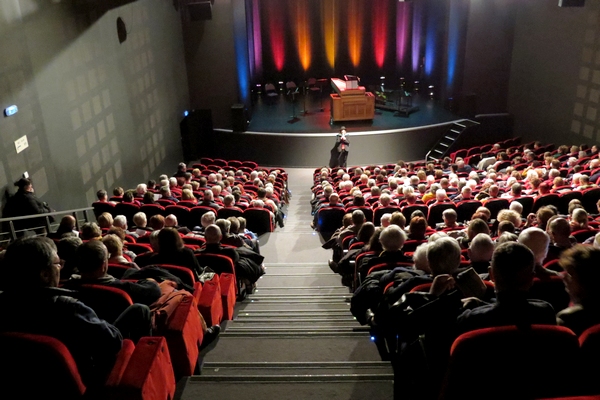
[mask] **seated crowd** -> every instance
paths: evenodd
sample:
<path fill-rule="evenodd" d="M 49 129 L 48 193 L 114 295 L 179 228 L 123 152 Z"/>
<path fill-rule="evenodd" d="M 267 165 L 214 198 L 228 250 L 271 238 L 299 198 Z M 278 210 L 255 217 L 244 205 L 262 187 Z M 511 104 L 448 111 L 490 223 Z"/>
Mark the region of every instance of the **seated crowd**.
<path fill-rule="evenodd" d="M 344 210 L 340 228 L 326 237 L 323 247 L 334 251 L 328 265 L 342 276 L 342 283 L 352 290 L 351 311 L 360 323 L 368 326 L 382 358 L 391 362 L 406 398 L 437 398 L 446 371 L 452 343 L 463 333 L 482 328 L 510 325 L 525 327 L 535 324 L 567 326 L 578 336 L 600 322 L 597 262 L 600 256 L 600 237 L 598 215 L 598 196 L 585 203 L 582 193 L 596 187 L 600 163 L 596 148 L 562 146 L 555 152 L 539 151 L 547 148 L 537 143 L 505 149 L 499 144 L 489 146 L 497 152 L 488 165 L 470 165 L 461 158 L 443 160 L 439 165 L 400 162 L 395 165 L 334 171 L 324 168 L 316 171 L 313 192 L 314 227 L 318 230 L 322 222 L 320 211 L 333 208 Z M 460 219 L 458 206 L 466 200 L 476 205 Z M 431 220 L 432 208 L 440 204 L 448 205 L 439 214 L 439 220 Z M 536 201 L 549 193 L 556 193 L 552 200 L 535 207 Z M 494 199 L 507 199 L 502 208 L 487 208 Z M 558 202 L 563 195 L 568 200 L 564 205 Z M 386 208 L 385 213 L 376 213 L 381 206 Z M 415 203 L 426 207 L 414 208 Z"/>
<path fill-rule="evenodd" d="M 178 170 L 172 177 L 162 174 L 159 179 L 138 184 L 135 189 L 125 190 L 119 186 L 115 188 L 110 198 L 104 189 L 97 192 L 98 201 L 94 203 L 95 209 L 100 209 L 106 203 L 113 205 L 122 204 L 132 205 L 144 210 L 143 205 L 158 205 L 160 212 L 164 214 L 160 207 L 179 205 L 189 209 L 212 210 L 217 213 L 222 209 L 236 213 L 251 208 L 263 208 L 269 211 L 273 225 L 277 223 L 282 227 L 284 223 L 284 214 L 281 207 L 288 201 L 287 174 L 281 169 L 252 168 L 237 166 L 221 166 L 194 164 L 194 168 L 187 168 L 186 163 L 180 163 Z M 192 217 L 190 221 L 179 221 L 190 229 L 199 223 Z M 203 212 L 193 214 L 199 217 Z"/>
<path fill-rule="evenodd" d="M 126 216 L 105 212 L 97 214 L 97 222 L 86 222 L 78 230 L 75 218 L 69 215 L 62 218 L 57 230 L 46 237 L 30 237 L 17 239 L 4 251 L 0 266 L 3 272 L 0 302 L 7 311 L 7 317 L 0 325 L 0 332 L 20 332 L 46 335 L 59 339 L 71 352 L 85 385 L 92 388 L 103 386 L 125 338 L 137 343 L 142 337 L 160 334 L 164 321 L 156 312 L 163 309 L 175 291 L 194 294 L 202 329 L 200 351 L 211 343 L 219 336 L 221 318 L 232 318 L 232 312 L 224 309 L 232 304 L 229 294 L 242 298 L 246 294 L 252 292 L 259 277 L 265 273 L 257 236 L 246 228 L 246 220 L 241 216 L 217 218 L 218 210 L 229 207 L 256 207 L 259 202 L 270 208 L 273 215 L 280 214 L 286 200 L 278 200 L 288 195 L 285 187 L 275 183 L 282 179 L 281 171 L 275 170 L 270 175 L 262 171 L 223 171 L 224 181 L 219 171 L 204 178 L 195 167 L 192 172 L 187 172 L 185 164 L 180 164 L 178 171 L 172 179 L 161 176 L 161 186 L 139 184 L 135 191 L 122 192 L 118 187 L 113 197 L 108 199 L 105 191 L 98 191 L 99 202 L 124 202 L 154 204 L 156 200 L 205 204 L 213 209 L 202 214 L 197 226 L 179 226 L 176 215 L 153 214 L 149 219 L 142 211 L 133 214 L 133 221 L 128 221 Z M 103 312 L 79 296 L 95 286 L 114 288 L 125 293 L 134 303 L 108 320 L 102 319 Z M 201 288 L 206 281 L 211 281 L 222 288 L 216 291 L 217 311 L 204 310 L 200 299 L 213 294 Z M 233 285 L 229 291 L 225 287 L 226 275 L 233 276 Z M 204 190 L 204 197 L 197 200 L 195 196 L 200 192 L 200 184 Z M 250 181 L 256 192 L 244 183 Z M 23 289 L 29 294 L 23 298 Z M 228 264 L 232 267 L 223 269 Z"/>

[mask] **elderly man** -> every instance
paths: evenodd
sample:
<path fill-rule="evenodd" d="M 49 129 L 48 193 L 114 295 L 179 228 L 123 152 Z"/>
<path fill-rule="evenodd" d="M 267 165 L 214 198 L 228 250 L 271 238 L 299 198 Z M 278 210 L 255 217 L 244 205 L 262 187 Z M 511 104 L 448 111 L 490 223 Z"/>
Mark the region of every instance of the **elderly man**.
<path fill-rule="evenodd" d="M 204 193 L 203 200 L 197 205 L 210 207 L 214 209 L 215 213 L 222 207 L 215 202 L 214 195 L 212 190 L 205 190 Z"/>
<path fill-rule="evenodd" d="M 534 258 L 535 266 L 534 273 L 535 271 L 535 276 L 541 279 L 547 278 L 552 275 L 557 275 L 558 273 L 543 267 L 543 262 L 547 255 L 550 242 L 550 238 L 548 234 L 539 228 L 532 227 L 524 230 L 518 235 L 518 242 L 524 245 L 532 251 Z"/>
<path fill-rule="evenodd" d="M 172 214 L 170 214 L 164 218 L 164 226 L 166 227 L 170 227 L 176 229 L 180 234 L 185 235 L 191 232 L 187 227 L 182 227 L 178 225 L 178 221 L 176 216 Z"/>
<path fill-rule="evenodd" d="M 415 277 L 398 286 L 395 292 L 386 295 L 398 300 L 390 306 L 386 313 L 381 306 L 375 314 L 374 321 L 379 328 L 383 329 L 387 337 L 394 337 L 393 341 L 386 342 L 390 346 L 398 346 L 392 355 L 392 364 L 395 376 L 403 378 L 402 393 L 409 398 L 434 398 L 440 393 L 437 386 L 445 372 L 451 345 L 454 339 L 454 329 L 456 318 L 462 311 L 461 299 L 464 294 L 455 287 L 461 287 L 456 277 L 460 263 L 461 250 L 456 240 L 449 237 L 443 237 L 427 245 L 427 257 L 430 269 L 435 277 L 429 291 L 408 293 L 411 281 L 423 279 L 419 277 Z M 422 363 L 424 350 L 427 355 L 427 368 Z M 404 292 L 400 299 L 397 293 L 402 286 Z"/>
<path fill-rule="evenodd" d="M 391 224 L 392 214 L 393 213 L 385 213 L 381 216 L 380 220 L 380 224 L 382 228 L 386 228 L 387 227 Z"/>
<path fill-rule="evenodd" d="M 160 198 L 163 199 L 173 201 L 174 203 L 178 203 L 180 201 L 175 197 L 173 196 L 169 187 L 167 186 L 161 186 L 159 192 L 161 196 Z"/>
<path fill-rule="evenodd" d="M 456 211 L 450 207 L 442 212 L 443 223 L 437 224 L 436 229 L 439 230 L 458 230 L 463 228 L 463 225 L 457 222 L 458 217 Z"/>
<path fill-rule="evenodd" d="M 331 193 L 328 199 L 328 202 L 322 204 L 317 207 L 313 216 L 313 220 L 311 223 L 311 228 L 316 229 L 318 225 L 318 214 L 320 210 L 320 209 L 330 207 L 336 207 L 343 208 L 344 206 L 339 200 L 339 196 L 337 193 L 333 192 L 334 193 Z"/>
<path fill-rule="evenodd" d="M 102 189 L 101 189 L 96 192 L 97 200 L 99 202 L 105 203 L 109 203 L 116 204 L 116 202 L 114 201 L 109 201 L 108 198 L 108 194 L 106 190 Z"/>
<path fill-rule="evenodd" d="M 140 279 L 135 282 L 119 280 L 107 274 L 108 266 L 108 251 L 101 241 L 90 241 L 80 246 L 76 253 L 76 260 L 80 276 L 73 276 L 63 287 L 70 289 L 77 290 L 86 284 L 102 285 L 120 289 L 129 294 L 134 304 L 128 312 L 128 329 L 135 332 L 132 336 L 145 336 L 150 334 L 148 326 L 143 326 L 150 323 L 150 311 L 148 307 L 157 301 L 161 296 L 161 289 L 154 279 Z M 201 315 L 204 334 L 201 346 L 206 347 L 210 342 L 214 341 L 220 332 L 220 326 L 216 325 L 208 329 Z"/>
<path fill-rule="evenodd" d="M 205 235 L 206 245 L 202 248 L 195 252 L 200 253 L 219 254 L 224 255 L 232 259 L 234 266 L 237 266 L 239 259 L 239 255 L 236 249 L 229 247 L 225 247 L 221 245 L 221 240 L 223 236 L 220 227 L 214 224 L 210 224 L 205 229 Z"/>
<path fill-rule="evenodd" d="M 406 256 L 402 250 L 407 237 L 406 233 L 397 225 L 390 225 L 381 232 L 379 240 L 384 251 L 377 257 L 374 257 L 368 261 L 360 271 L 361 276 L 365 276 L 371 267 L 378 264 L 388 264 L 392 269 L 396 267 L 396 263 L 400 262 L 411 263 L 412 259 Z"/>
<path fill-rule="evenodd" d="M 122 215 L 118 215 L 114 218 L 113 223 L 113 227 L 116 227 L 122 229 L 125 233 L 126 234 L 133 236 L 134 238 L 138 238 L 140 236 L 134 231 L 129 231 L 128 228 L 127 220 L 126 216 Z"/>
<path fill-rule="evenodd" d="M 10 285 L 5 285 L 4 292 L 0 294 L 0 305 L 3 311 L 3 317 L 0 323 L 0 332 L 21 332 L 48 335 L 61 341 L 71 352 L 86 386 L 103 385 L 114 363 L 122 344 L 122 335 L 116 327 L 99 318 L 93 310 L 71 296 L 72 292 L 58 287 L 61 265 L 54 243 L 49 238 L 36 237 L 17 240 L 8 247 L 2 264 L 3 276 Z"/>
<path fill-rule="evenodd" d="M 203 235 L 205 231 L 206 228 L 210 225 L 214 224 L 216 220 L 216 213 L 212 211 L 209 211 L 203 214 L 202 215 L 200 221 L 201 225 L 199 226 L 195 226 L 193 230 L 194 233 L 197 234 Z"/>
<path fill-rule="evenodd" d="M 461 189 L 461 193 L 452 198 L 453 202 L 457 202 L 465 200 L 472 200 L 473 198 L 472 193 L 472 189 L 470 186 L 466 185 Z"/>
<path fill-rule="evenodd" d="M 468 254 L 470 262 L 470 266 L 473 267 L 478 274 L 487 274 L 494 250 L 494 243 L 489 235 L 482 233 L 475 236 L 471 242 L 468 250 Z"/>
<path fill-rule="evenodd" d="M 208 226 L 205 231 L 206 245 L 195 252 L 203 254 L 219 254 L 224 255 L 232 259 L 235 267 L 236 276 L 237 280 L 245 285 L 248 293 L 252 292 L 255 286 L 255 282 L 264 274 L 262 263 L 264 259 L 261 255 L 249 249 L 243 247 L 237 248 L 225 247 L 220 244 L 223 236 L 220 227 L 214 224 Z"/>
<path fill-rule="evenodd" d="M 569 222 L 564 218 L 558 217 L 554 217 L 549 220 L 548 225 L 546 230 L 551 240 L 546 258 L 543 262 L 544 264 L 550 261 L 560 258 L 561 253 L 570 248 L 576 243 L 575 239 L 571 235 L 571 228 Z"/>
<path fill-rule="evenodd" d="M 535 273 L 535 260 L 534 253 L 521 243 L 507 242 L 498 246 L 493 255 L 490 270 L 491 278 L 494 282 L 497 302 L 467 310 L 458 317 L 456 330 L 460 333 L 482 328 L 509 325 L 515 325 L 525 327 L 535 324 L 556 325 L 555 312 L 551 305 L 545 301 L 528 299 L 528 291 L 532 284 Z"/>
<path fill-rule="evenodd" d="M 358 232 L 366 220 L 365 216 L 362 210 L 354 210 L 352 213 L 352 224 L 347 228 L 341 231 L 338 237 L 338 243 L 341 247 L 343 241 L 345 237 L 358 234 Z"/>
<path fill-rule="evenodd" d="M 147 218 L 145 213 L 143 212 L 139 212 L 133 215 L 133 221 L 135 225 L 135 233 L 139 236 L 137 237 L 142 237 L 150 234 L 153 230 L 152 228 L 147 227 Z"/>
<path fill-rule="evenodd" d="M 141 183 L 137 185 L 136 190 L 134 197 L 137 199 L 143 199 L 145 194 L 147 191 L 147 186 L 145 183 Z"/>
<path fill-rule="evenodd" d="M 72 276 L 70 280 L 65 283 L 64 287 L 70 289 L 76 290 L 80 288 L 82 284 L 96 284 L 114 287 L 125 291 L 130 295 L 134 303 L 144 304 L 149 306 L 157 300 L 161 295 L 161 291 L 157 283 L 152 280 L 142 280 L 135 282 L 127 282 L 119 280 L 107 274 L 108 268 L 108 252 L 106 247 L 102 241 L 90 241 L 81 245 L 77 250 L 75 256 L 75 262 L 80 274 Z"/>

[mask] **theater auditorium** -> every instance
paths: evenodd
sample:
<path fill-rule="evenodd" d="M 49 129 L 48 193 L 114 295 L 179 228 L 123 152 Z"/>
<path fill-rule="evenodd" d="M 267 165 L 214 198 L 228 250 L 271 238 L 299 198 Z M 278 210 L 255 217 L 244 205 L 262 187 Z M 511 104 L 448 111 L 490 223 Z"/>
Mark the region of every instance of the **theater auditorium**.
<path fill-rule="evenodd" d="M 600 399 L 597 361 L 600 356 L 600 275 L 596 271 L 600 257 L 600 3 L 590 0 L 0 0 L 0 186 L 0 270 L 0 365 L 0 397 L 80 399 L 86 398 L 159 400 L 248 399 Z"/>

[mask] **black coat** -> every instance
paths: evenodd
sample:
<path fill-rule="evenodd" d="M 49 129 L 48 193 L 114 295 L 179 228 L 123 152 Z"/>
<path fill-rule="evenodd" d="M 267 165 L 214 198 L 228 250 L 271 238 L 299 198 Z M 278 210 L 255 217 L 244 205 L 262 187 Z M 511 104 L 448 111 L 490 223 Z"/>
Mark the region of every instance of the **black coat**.
<path fill-rule="evenodd" d="M 3 217 L 7 218 L 32 215 L 41 214 L 51 212 L 50 208 L 37 198 L 33 193 L 25 191 L 19 190 L 16 194 L 9 198 L 3 211 Z M 19 221 L 15 221 L 15 229 L 26 229 L 34 227 L 45 226 L 45 222 L 43 218 L 33 218 L 27 220 Z"/>
<path fill-rule="evenodd" d="M 3 316 L 0 322 L 0 332 L 21 332 L 45 335 L 53 337 L 61 341 L 70 351 L 77 365 L 85 385 L 103 384 L 114 363 L 122 344 L 122 336 L 116 327 L 99 318 L 93 310 L 71 296 L 72 292 L 66 289 L 52 288 L 28 288 L 24 290 L 15 285 L 15 288 L 0 294 L 0 307 L 3 311 Z"/>

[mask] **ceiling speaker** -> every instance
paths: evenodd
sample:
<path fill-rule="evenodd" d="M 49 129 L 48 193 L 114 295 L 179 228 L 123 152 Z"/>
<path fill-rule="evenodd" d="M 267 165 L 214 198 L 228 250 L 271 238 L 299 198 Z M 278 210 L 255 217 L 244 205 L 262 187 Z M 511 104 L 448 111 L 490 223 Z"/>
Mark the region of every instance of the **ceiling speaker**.
<path fill-rule="evenodd" d="M 187 7 L 190 17 L 191 21 L 195 21 L 210 20 L 212 19 L 212 2 L 209 0 L 205 1 L 196 1 L 187 3 Z"/>
<path fill-rule="evenodd" d="M 122 18 L 118 17 L 116 22 L 117 24 L 117 32 L 119 43 L 122 44 L 127 38 L 127 31 L 126 26 Z"/>
<path fill-rule="evenodd" d="M 559 7 L 584 7 L 585 3 L 585 0 L 559 0 Z"/>

